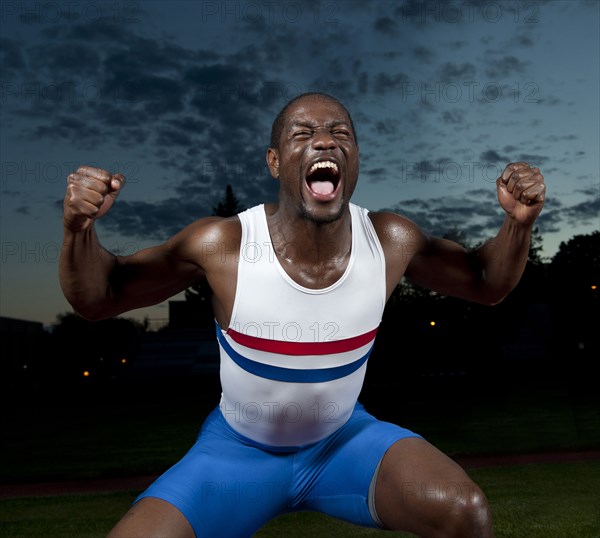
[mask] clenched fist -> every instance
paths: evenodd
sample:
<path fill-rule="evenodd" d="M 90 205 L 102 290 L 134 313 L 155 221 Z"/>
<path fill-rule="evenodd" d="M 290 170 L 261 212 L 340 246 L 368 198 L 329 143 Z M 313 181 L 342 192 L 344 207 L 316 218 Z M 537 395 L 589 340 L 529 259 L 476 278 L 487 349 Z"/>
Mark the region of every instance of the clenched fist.
<path fill-rule="evenodd" d="M 97 219 L 103 216 L 112 206 L 125 181 L 125 177 L 120 174 L 112 174 L 104 169 L 82 166 L 74 173 L 69 175 L 67 179 L 67 189 L 64 204 L 63 222 L 65 227 L 73 232 L 79 232 L 86 229 Z"/>
<path fill-rule="evenodd" d="M 518 222 L 525 224 L 532 224 L 541 211 L 544 204 L 546 189 L 543 176 L 538 167 L 531 167 L 528 163 L 522 162 L 507 164 L 502 174 L 497 180 L 498 199 L 502 208 Z"/>

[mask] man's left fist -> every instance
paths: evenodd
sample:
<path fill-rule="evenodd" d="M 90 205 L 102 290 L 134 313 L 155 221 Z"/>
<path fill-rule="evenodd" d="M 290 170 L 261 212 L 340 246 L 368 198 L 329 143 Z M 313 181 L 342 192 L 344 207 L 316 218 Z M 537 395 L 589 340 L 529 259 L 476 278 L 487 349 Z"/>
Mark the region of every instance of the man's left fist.
<path fill-rule="evenodd" d="M 537 218 L 544 204 L 546 189 L 543 176 L 538 167 L 531 167 L 527 162 L 509 163 L 496 181 L 499 201 L 502 208 L 520 223 L 530 224 Z"/>

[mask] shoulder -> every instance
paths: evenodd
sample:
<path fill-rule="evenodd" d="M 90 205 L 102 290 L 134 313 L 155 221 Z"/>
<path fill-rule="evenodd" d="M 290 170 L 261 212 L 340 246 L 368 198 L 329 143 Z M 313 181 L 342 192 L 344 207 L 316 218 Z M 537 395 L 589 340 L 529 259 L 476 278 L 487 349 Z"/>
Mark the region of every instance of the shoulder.
<path fill-rule="evenodd" d="M 201 252 L 204 256 L 222 249 L 230 250 L 239 247 L 242 235 L 242 225 L 240 217 L 243 213 L 250 214 L 264 209 L 259 205 L 231 217 L 221 217 L 213 216 L 201 218 L 190 224 L 167 241 L 166 244 L 169 249 L 196 253 Z"/>
<path fill-rule="evenodd" d="M 199 219 L 187 226 L 167 241 L 166 245 L 169 251 L 177 253 L 181 258 L 207 261 L 213 255 L 218 256 L 224 251 L 238 248 L 241 240 L 241 223 L 237 216 L 227 218 L 219 217 L 207 217 Z"/>
<path fill-rule="evenodd" d="M 205 241 L 234 239 L 236 236 L 241 234 L 241 226 L 239 218 L 236 216 L 224 218 L 222 217 L 207 217 L 199 219 L 187 226 L 173 238 L 180 236 L 182 239 L 196 241 Z"/>
<path fill-rule="evenodd" d="M 369 211 L 368 216 L 371 221 L 379 239 L 384 249 L 409 245 L 417 250 L 421 250 L 424 246 L 427 240 L 427 236 L 418 225 L 408 218 L 390 211 Z"/>
<path fill-rule="evenodd" d="M 416 223 L 405 217 L 389 211 L 378 211 L 367 213 L 377 235 L 385 257 L 387 288 L 388 297 L 405 273 L 412 260 L 426 249 L 427 241 L 427 236 Z"/>
<path fill-rule="evenodd" d="M 195 240 L 212 241 L 241 241 L 242 229 L 241 215 L 247 215 L 246 222 L 250 219 L 257 215 L 264 215 L 266 210 L 267 204 L 258 204 L 230 217 L 223 217 L 211 216 L 200 219 L 191 224 L 182 231 L 187 236 L 191 237 Z"/>

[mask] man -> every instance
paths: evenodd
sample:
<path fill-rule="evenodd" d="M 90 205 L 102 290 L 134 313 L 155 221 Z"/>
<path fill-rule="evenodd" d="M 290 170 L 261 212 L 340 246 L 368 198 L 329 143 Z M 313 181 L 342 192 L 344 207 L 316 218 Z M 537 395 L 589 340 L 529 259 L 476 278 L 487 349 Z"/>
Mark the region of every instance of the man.
<path fill-rule="evenodd" d="M 197 442 L 187 455 L 145 491 L 109 536 L 249 536 L 277 514 L 298 510 L 318 510 L 361 525 L 409 531 L 422 536 L 492 537 L 491 515 L 484 495 L 457 464 L 413 432 L 372 418 L 356 401 L 384 304 L 402 277 L 441 293 L 491 305 L 500 302 L 518 283 L 526 263 L 532 226 L 544 203 L 545 188 L 540 170 L 522 162 L 508 165 L 497 182 L 498 201 L 507 214 L 497 236 L 471 253 L 451 241 L 431 237 L 406 218 L 388 212 L 368 212 L 350 203 L 359 172 L 358 146 L 350 114 L 338 100 L 325 94 L 303 94 L 286 105 L 275 120 L 266 159 L 270 174 L 280 182 L 279 202 L 255 207 L 233 218 L 201 218 L 161 245 L 125 257 L 115 256 L 101 248 L 93 224 L 111 208 L 126 178 L 100 169 L 82 167 L 69 176 L 64 208 L 65 240 L 59 273 L 65 296 L 81 315 L 93 321 L 163 301 L 203 278 L 211 287 L 221 355 L 222 400 L 204 424 Z"/>

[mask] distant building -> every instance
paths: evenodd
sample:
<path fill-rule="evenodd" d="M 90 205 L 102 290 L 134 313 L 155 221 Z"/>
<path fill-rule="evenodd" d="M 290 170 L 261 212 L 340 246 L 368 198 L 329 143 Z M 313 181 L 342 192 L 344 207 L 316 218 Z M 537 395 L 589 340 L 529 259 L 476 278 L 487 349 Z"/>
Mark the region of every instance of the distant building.
<path fill-rule="evenodd" d="M 206 328 L 211 329 L 214 327 L 214 319 L 211 306 L 209 300 L 197 300 L 195 301 L 180 300 L 168 302 L 169 320 L 169 328 L 176 329 Z"/>
<path fill-rule="evenodd" d="M 169 322 L 167 327 L 157 332 L 148 332 L 143 335 L 141 348 L 136 357 L 130 373 L 136 377 L 176 377 L 200 375 L 217 375 L 219 367 L 219 350 L 215 335 L 214 319 L 208 303 L 204 305 L 185 301 L 169 301 Z"/>

